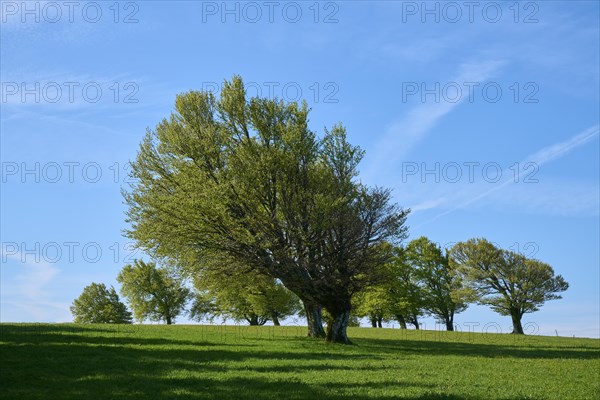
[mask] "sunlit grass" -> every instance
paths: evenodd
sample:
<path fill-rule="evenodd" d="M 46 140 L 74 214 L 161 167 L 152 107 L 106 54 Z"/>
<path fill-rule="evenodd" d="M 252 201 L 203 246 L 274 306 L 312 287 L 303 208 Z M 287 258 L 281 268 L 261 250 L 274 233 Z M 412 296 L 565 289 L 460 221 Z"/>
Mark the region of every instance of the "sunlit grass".
<path fill-rule="evenodd" d="M 600 399 L 600 340 L 591 339 L 421 331 L 403 331 L 392 329 L 350 328 L 349 335 L 355 344 L 348 346 L 327 344 L 322 341 L 305 338 L 305 327 L 261 327 L 178 325 L 145 325 L 1 324 L 0 329 L 0 398 L 11 399 L 171 399 L 175 398 L 292 399 L 348 398 L 357 399 L 392 398 L 421 399 Z"/>

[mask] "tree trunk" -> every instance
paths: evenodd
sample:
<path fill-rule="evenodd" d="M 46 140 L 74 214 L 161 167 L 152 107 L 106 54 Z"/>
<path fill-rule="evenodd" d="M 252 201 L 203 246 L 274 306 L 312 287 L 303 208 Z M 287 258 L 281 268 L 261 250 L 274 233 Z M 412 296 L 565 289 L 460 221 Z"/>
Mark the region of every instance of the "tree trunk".
<path fill-rule="evenodd" d="M 511 316 L 513 325 L 513 329 L 512 333 L 515 334 L 524 334 L 523 328 L 521 322 L 522 315 L 517 311 L 511 311 Z"/>
<path fill-rule="evenodd" d="M 406 321 L 403 315 L 397 314 L 396 317 L 400 325 L 400 329 L 407 329 Z"/>
<path fill-rule="evenodd" d="M 273 325 L 276 326 L 280 326 L 280 322 L 277 315 L 274 313 L 273 312 L 272 317 Z"/>
<path fill-rule="evenodd" d="M 321 338 L 326 336 L 325 333 L 322 322 L 322 317 L 321 306 L 314 303 L 304 301 L 304 306 L 306 314 L 308 329 L 308 336 L 310 337 Z"/>
<path fill-rule="evenodd" d="M 377 328 L 377 321 L 375 317 L 372 317 L 370 318 L 371 322 L 373 328 Z"/>
<path fill-rule="evenodd" d="M 382 317 L 378 317 L 377 322 L 378 328 L 382 328 Z"/>
<path fill-rule="evenodd" d="M 327 328 L 326 341 L 345 344 L 349 344 L 350 342 L 347 336 L 347 328 L 350 316 L 350 309 L 348 309 L 336 312 L 332 312 L 328 310 L 332 316 L 332 319 L 328 323 Z"/>
<path fill-rule="evenodd" d="M 454 331 L 453 319 L 453 315 L 448 315 L 450 316 L 446 316 L 446 321 L 445 319 L 447 331 Z"/>
<path fill-rule="evenodd" d="M 248 317 L 245 318 L 248 320 L 250 326 L 258 326 L 259 324 L 259 320 L 257 315 L 256 314 L 252 314 Z"/>
<path fill-rule="evenodd" d="M 171 325 L 172 324 L 172 320 L 171 316 L 166 316 L 166 323 L 167 325 Z"/>
<path fill-rule="evenodd" d="M 414 326 L 416 330 L 419 330 L 420 328 L 419 321 L 418 323 L 418 319 L 415 315 L 415 317 L 412 317 L 412 321 L 411 322 Z"/>

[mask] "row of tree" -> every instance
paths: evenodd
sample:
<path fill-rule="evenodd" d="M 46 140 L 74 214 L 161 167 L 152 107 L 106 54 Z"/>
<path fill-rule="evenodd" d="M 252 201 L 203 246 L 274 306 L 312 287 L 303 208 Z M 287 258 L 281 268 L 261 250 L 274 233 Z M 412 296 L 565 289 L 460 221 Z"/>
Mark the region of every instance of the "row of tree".
<path fill-rule="evenodd" d="M 382 327 L 382 321 L 396 320 L 404 330 L 408 323 L 419 329 L 419 316 L 430 315 L 446 325 L 447 330 L 453 331 L 455 315 L 465 310 L 470 303 L 489 305 L 494 311 L 512 318 L 513 333 L 523 334 L 521 320 L 524 314 L 536 311 L 545 301 L 561 297 L 557 294 L 567 289 L 568 285 L 560 275 L 556 276 L 550 266 L 537 260 L 529 259 L 512 251 L 500 249 L 485 239 L 474 239 L 457 244 L 446 252 L 425 236 L 412 241 L 405 247 L 392 248 L 394 255 L 390 262 L 380 266 L 382 281 L 366 288 L 355 296 L 353 303 L 353 317 L 368 317 L 373 327 Z M 116 280 L 121 284 L 121 292 L 132 308 L 134 317 L 140 321 L 148 319 L 171 324 L 184 310 L 188 300 L 193 300 L 188 315 L 195 320 L 212 320 L 217 317 L 228 318 L 238 321 L 246 321 L 251 325 L 263 325 L 270 320 L 277 326 L 283 318 L 298 314 L 301 310 L 299 299 L 278 281 L 250 270 L 244 274 L 229 277 L 194 274 L 193 290 L 186 287 L 184 278 L 177 276 L 175 269 L 157 268 L 155 264 L 137 261 L 132 265 L 125 266 Z M 131 314 L 119 300 L 114 288 L 107 289 L 104 285 L 93 284 L 87 287 L 71 308 L 77 322 L 100 322 L 131 323 Z"/>
<path fill-rule="evenodd" d="M 222 280 L 242 275 L 249 271 L 277 280 L 300 299 L 307 317 L 309 336 L 326 337 L 328 341 L 346 343 L 352 299 L 355 294 L 380 280 L 379 267 L 389 261 L 393 255 L 388 248 L 401 242 L 408 235 L 405 223 L 408 212 L 392 203 L 390 190 L 365 185 L 358 180 L 358 166 L 364 151 L 348 142 L 345 128 L 337 124 L 320 138 L 308 127 L 308 105 L 265 98 L 248 98 L 241 77 L 235 77 L 229 82 L 225 82 L 218 99 L 210 92 L 191 91 L 177 96 L 173 113 L 147 132 L 136 158 L 131 164 L 132 186 L 124 193 L 130 227 L 126 234 L 143 250 L 153 258 L 177 265 L 184 275 L 220 276 Z M 332 319 L 323 331 L 322 308 Z"/>
<path fill-rule="evenodd" d="M 409 323 L 419 330 L 419 316 L 432 315 L 450 331 L 454 330 L 454 316 L 465 310 L 470 303 L 490 306 L 495 312 L 512 318 L 513 333 L 524 334 L 521 321 L 524 314 L 537 311 L 547 300 L 560 299 L 559 293 L 567 290 L 568 284 L 560 274 L 556 276 L 551 266 L 538 260 L 528 258 L 513 251 L 501 249 L 485 239 L 474 239 L 458 243 L 446 252 L 425 237 L 411 241 L 405 248 L 398 248 L 393 262 L 387 264 L 388 279 L 382 283 L 358 294 L 356 304 L 356 315 L 369 317 L 373 327 L 382 327 L 382 321 L 397 320 L 402 329 Z"/>
<path fill-rule="evenodd" d="M 410 211 L 392 203 L 389 189 L 367 186 L 358 179 L 358 166 L 365 152 L 348 142 L 345 128 L 339 123 L 319 137 L 308 126 L 308 104 L 258 97 L 248 98 L 242 79 L 237 76 L 225 83 L 218 98 L 210 92 L 192 91 L 177 95 L 174 111 L 145 136 L 135 160 L 131 163 L 132 181 L 124 195 L 127 206 L 128 236 L 151 257 L 175 268 L 180 276 L 210 282 L 197 308 L 199 315 L 228 299 L 216 295 L 223 284 L 266 277 L 268 285 L 282 285 L 299 298 L 307 320 L 308 336 L 325 337 L 328 341 L 348 343 L 346 328 L 350 321 L 353 299 L 366 291 L 374 296 L 374 291 L 382 291 L 382 296 L 395 293 L 399 287 L 385 288 L 392 267 L 403 254 L 397 247 L 407 236 L 406 219 Z M 483 252 L 465 252 L 460 264 L 472 266 L 474 272 L 480 264 L 474 257 L 491 257 L 484 261 L 494 266 L 520 264 L 528 271 L 532 262 L 512 261 L 513 256 L 501 252 L 497 260 L 482 247 Z M 495 282 L 473 286 L 471 292 L 480 294 L 501 289 L 503 299 L 512 290 L 511 283 Z M 396 314 L 415 322 L 421 307 Z M 261 292 L 242 284 L 247 301 Z M 415 276 L 421 289 L 426 287 L 426 277 Z M 412 277 L 404 277 L 405 287 L 414 288 Z M 323 311 L 329 320 L 326 333 L 323 328 Z M 517 317 L 524 309 L 509 311 Z M 439 296 L 433 291 L 426 291 L 427 296 Z M 250 320 L 260 322 L 261 318 L 250 316 Z"/>
<path fill-rule="evenodd" d="M 77 323 L 132 323 L 133 319 L 142 322 L 146 320 L 164 322 L 169 325 L 175 322 L 176 317 L 186 313 L 194 320 L 213 320 L 217 317 L 228 318 L 238 321 L 246 321 L 251 325 L 263 325 L 270 320 L 276 325 L 280 325 L 279 320 L 296 314 L 300 309 L 298 298 L 279 283 L 267 277 L 247 275 L 239 276 L 235 279 L 193 280 L 194 288 L 190 288 L 186 279 L 180 276 L 175 269 L 167 267 L 157 267 L 156 263 L 135 260 L 133 264 L 124 266 L 116 279 L 121 285 L 121 293 L 129 305 L 133 313 L 122 303 L 113 287 L 108 288 L 103 284 L 94 283 L 84 288 L 83 292 L 74 302 L 71 309 Z M 191 307 L 186 308 L 191 301 Z"/>
<path fill-rule="evenodd" d="M 192 292 L 185 286 L 184 281 L 172 272 L 165 268 L 157 268 L 155 263 L 147 263 L 136 259 L 133 265 L 126 265 L 118 275 L 117 280 L 121 285 L 121 293 L 127 300 L 133 312 L 129 311 L 119 298 L 114 287 L 107 288 L 105 284 L 92 283 L 84 288 L 82 293 L 73 303 L 71 309 L 75 323 L 132 323 L 134 318 L 141 322 L 145 320 L 163 321 L 170 325 L 183 312 Z"/>

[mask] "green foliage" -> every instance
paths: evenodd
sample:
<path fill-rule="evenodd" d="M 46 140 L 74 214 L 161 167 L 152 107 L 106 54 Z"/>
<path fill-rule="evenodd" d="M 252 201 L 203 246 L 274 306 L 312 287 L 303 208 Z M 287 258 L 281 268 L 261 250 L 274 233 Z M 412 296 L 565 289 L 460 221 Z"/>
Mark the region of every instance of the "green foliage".
<path fill-rule="evenodd" d="M 2 399 L 36 400 L 43 399 L 78 400 L 82 399 L 163 400 L 176 398 L 255 400 L 353 399 L 360 400 L 392 399 L 477 400 L 539 399 L 552 400 L 575 399 L 596 399 L 600 390 L 600 344 L 598 339 L 510 335 L 410 330 L 348 328 L 356 346 L 332 346 L 305 337 L 305 330 L 298 327 L 253 327 L 182 325 L 176 326 L 144 325 L 0 324 L 0 375 Z"/>
<path fill-rule="evenodd" d="M 134 313 L 135 318 L 140 322 L 146 319 L 157 321 L 164 321 L 168 324 L 173 323 L 176 317 L 182 313 L 191 292 L 184 285 L 183 281 L 173 273 L 163 268 L 157 268 L 155 263 L 151 262 L 147 263 L 140 260 L 135 260 L 133 265 L 126 265 L 116 279 L 121 285 L 121 293 L 128 301 Z"/>
<path fill-rule="evenodd" d="M 353 294 L 379 279 L 377 266 L 388 261 L 389 253 L 380 250 L 383 242 L 397 243 L 406 236 L 405 220 L 408 212 L 391 203 L 389 190 L 366 187 L 356 180 L 363 151 L 348 142 L 345 129 L 337 124 L 319 140 L 308 127 L 308 108 L 306 104 L 288 103 L 262 98 L 247 99 L 242 79 L 235 76 L 232 81 L 224 83 L 219 100 L 210 93 L 193 91 L 177 96 L 174 112 L 146 135 L 132 168 L 136 181 L 125 195 L 131 227 L 127 234 L 142 248 L 157 258 L 170 258 L 189 271 L 202 264 L 224 269 L 251 269 L 279 280 L 303 301 L 322 305 L 339 322 L 335 331 L 330 331 L 328 339 L 346 342 L 345 327 Z"/>
<path fill-rule="evenodd" d="M 214 297 L 207 291 L 196 291 L 192 296 L 192 302 L 189 311 L 189 315 L 191 319 L 200 322 L 207 320 L 212 323 L 217 316 L 222 315 L 220 309 L 216 306 Z"/>
<path fill-rule="evenodd" d="M 413 269 L 421 291 L 423 308 L 434 316 L 440 321 L 446 324 L 448 329 L 453 330 L 454 315 L 463 311 L 467 308 L 469 297 L 466 295 L 460 274 L 450 264 L 447 257 L 440 247 L 425 237 L 421 237 L 410 242 L 406 247 L 405 258 L 409 266 Z"/>
<path fill-rule="evenodd" d="M 386 321 L 394 317 L 391 315 L 392 301 L 388 287 L 381 285 L 380 285 L 367 288 L 357 295 L 353 302 L 355 306 L 353 313 L 358 316 L 362 317 L 366 317 L 373 321 Z"/>
<path fill-rule="evenodd" d="M 109 289 L 103 284 L 92 283 L 84 288 L 82 294 L 75 300 L 70 308 L 72 315 L 73 313 L 75 323 L 100 323 L 129 324 L 133 321 L 131 314 L 123 303 L 119 299 L 118 295 L 113 287 Z"/>
<path fill-rule="evenodd" d="M 207 274 L 195 279 L 195 285 L 198 290 L 190 312 L 192 318 L 199 320 L 206 318 L 210 320 L 215 317 L 231 318 L 236 321 L 244 320 L 253 325 L 262 325 L 271 319 L 275 325 L 279 325 L 279 320 L 295 314 L 300 310 L 300 304 L 298 298 L 280 283 L 273 279 L 253 272 L 249 272 L 225 279 L 218 275 L 211 277 Z"/>
<path fill-rule="evenodd" d="M 520 325 L 520 321 L 523 314 L 537 311 L 546 301 L 561 298 L 559 293 L 568 289 L 568 284 L 561 275 L 555 276 L 553 268 L 549 265 L 538 260 L 528 258 L 515 252 L 498 248 L 485 239 L 471 239 L 466 242 L 460 242 L 453 247 L 450 253 L 451 261 L 456 266 L 471 289 L 472 293 L 476 295 L 480 304 L 488 305 L 495 311 L 503 315 L 512 315 L 516 333 L 523 333 Z"/>
<path fill-rule="evenodd" d="M 377 284 L 369 287 L 358 295 L 355 302 L 355 313 L 360 316 L 364 316 L 378 320 L 386 320 L 397 319 L 403 327 L 407 321 L 418 328 L 418 317 L 424 314 L 424 294 L 418 282 L 417 271 L 407 262 L 405 252 L 401 247 L 392 249 L 393 258 L 381 267 L 383 279 Z"/>
<path fill-rule="evenodd" d="M 390 311 L 402 325 L 402 320 L 405 319 L 419 329 L 418 317 L 424 314 L 425 301 L 425 297 L 422 289 L 418 282 L 418 278 L 417 271 L 407 262 L 405 250 L 401 248 L 396 248 L 394 252 L 395 256 L 389 265 L 392 276 L 390 290 L 392 305 Z"/>

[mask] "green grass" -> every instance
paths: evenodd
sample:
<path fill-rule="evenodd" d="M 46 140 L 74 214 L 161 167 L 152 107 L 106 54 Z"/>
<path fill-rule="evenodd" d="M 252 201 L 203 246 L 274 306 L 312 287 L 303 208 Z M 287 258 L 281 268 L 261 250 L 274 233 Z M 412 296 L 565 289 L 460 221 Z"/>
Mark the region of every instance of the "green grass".
<path fill-rule="evenodd" d="M 181 325 L 146 325 L 0 324 L 0 398 L 5 399 L 213 399 L 320 399 L 327 398 L 372 399 L 376 398 L 439 399 L 600 399 L 600 341 L 593 339 L 437 332 L 433 331 L 401 331 L 397 329 L 352 328 L 348 331 L 354 345 L 333 345 L 304 337 L 305 327 L 253 327 Z"/>

